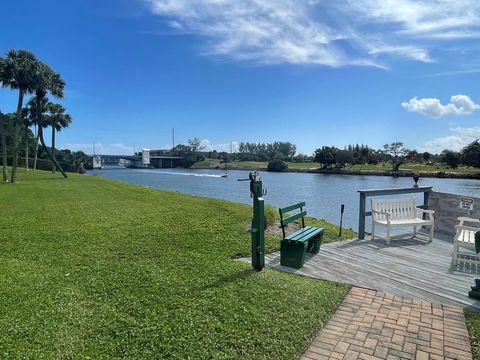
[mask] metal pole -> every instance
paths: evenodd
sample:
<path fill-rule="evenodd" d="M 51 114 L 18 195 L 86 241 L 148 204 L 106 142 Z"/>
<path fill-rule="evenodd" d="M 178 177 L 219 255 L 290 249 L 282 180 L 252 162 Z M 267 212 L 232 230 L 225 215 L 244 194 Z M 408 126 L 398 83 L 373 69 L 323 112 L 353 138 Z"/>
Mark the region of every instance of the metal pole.
<path fill-rule="evenodd" d="M 249 173 L 249 179 L 238 179 L 238 181 L 246 181 L 250 180 L 250 191 L 253 198 L 253 213 L 251 231 L 251 237 L 252 265 L 255 270 L 261 271 L 265 265 L 265 255 L 264 226 L 265 228 L 264 219 L 264 200 L 263 198 L 264 192 L 262 188 L 262 182 L 257 171 L 253 171 Z"/>
<path fill-rule="evenodd" d="M 345 205 L 343 203 L 341 206 L 341 213 L 339 229 L 339 237 L 341 237 L 342 233 L 343 216 L 344 212 Z"/>
<path fill-rule="evenodd" d="M 359 222 L 358 233 L 359 239 L 364 239 L 365 235 L 365 220 L 366 200 L 366 196 L 364 193 L 360 192 L 359 207 Z"/>

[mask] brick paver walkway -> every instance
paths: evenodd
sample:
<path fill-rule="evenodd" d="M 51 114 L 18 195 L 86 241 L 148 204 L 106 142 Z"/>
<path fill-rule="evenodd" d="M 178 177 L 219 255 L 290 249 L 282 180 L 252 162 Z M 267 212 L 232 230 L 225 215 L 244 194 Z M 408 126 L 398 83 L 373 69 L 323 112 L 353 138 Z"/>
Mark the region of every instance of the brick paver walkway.
<path fill-rule="evenodd" d="M 419 359 L 472 359 L 469 339 L 462 308 L 458 307 L 434 304 L 424 301 L 408 299 L 383 292 L 353 287 L 328 323 L 314 340 L 302 359 Z"/>

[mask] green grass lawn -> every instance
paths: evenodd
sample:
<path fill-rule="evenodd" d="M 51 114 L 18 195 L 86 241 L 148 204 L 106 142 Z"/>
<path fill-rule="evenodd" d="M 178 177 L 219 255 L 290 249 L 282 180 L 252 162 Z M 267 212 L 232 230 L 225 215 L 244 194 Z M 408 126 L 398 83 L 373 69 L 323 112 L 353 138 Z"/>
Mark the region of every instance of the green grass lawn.
<path fill-rule="evenodd" d="M 295 359 L 299 357 L 348 291 L 348 286 L 310 279 L 266 269 L 260 273 L 252 271 L 250 265 L 232 259 L 235 255 L 249 253 L 250 239 L 246 227 L 251 215 L 251 208 L 243 205 L 146 188 L 96 177 L 71 174 L 67 180 L 47 172 L 20 172 L 17 184 L 0 184 L 0 358 L 26 358 L 39 359 L 62 358 L 210 358 Z M 329 226 L 325 238 L 333 240 L 338 229 Z M 266 247 L 271 250 L 278 248 L 278 240 L 269 238 Z"/>
<path fill-rule="evenodd" d="M 466 321 L 471 343 L 473 359 L 477 360 L 480 359 L 480 312 L 467 310 L 465 312 Z"/>

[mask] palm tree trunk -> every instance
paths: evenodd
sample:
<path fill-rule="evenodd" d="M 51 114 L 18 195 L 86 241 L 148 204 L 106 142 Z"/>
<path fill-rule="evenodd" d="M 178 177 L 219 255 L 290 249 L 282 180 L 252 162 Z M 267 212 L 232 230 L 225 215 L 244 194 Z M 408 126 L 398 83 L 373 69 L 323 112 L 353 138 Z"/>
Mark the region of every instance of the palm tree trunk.
<path fill-rule="evenodd" d="M 33 171 L 35 172 L 37 164 L 38 153 L 39 141 L 38 131 L 38 127 L 39 126 L 35 125 L 35 149 L 34 158 Z"/>
<path fill-rule="evenodd" d="M 47 154 L 50 159 L 55 165 L 59 170 L 66 179 L 68 176 L 60 165 L 52 155 L 52 154 L 46 145 L 44 139 L 43 134 L 43 130 L 41 126 L 39 128 L 39 136 L 40 142 L 43 148 Z"/>
<path fill-rule="evenodd" d="M 55 164 L 56 157 L 55 159 L 55 125 L 53 121 L 52 124 L 52 137 L 51 141 L 52 149 L 52 156 L 54 161 L 52 164 L 52 173 L 55 173 L 56 169 Z"/>
<path fill-rule="evenodd" d="M 37 114 L 37 125 L 39 137 L 42 146 L 45 151 L 50 159 L 52 161 L 62 174 L 64 178 L 68 177 L 64 170 L 63 169 L 52 155 L 45 143 L 43 133 L 43 127 L 41 114 Z M 40 102 L 40 99 L 37 93 L 37 102 Z M 40 108 L 40 106 L 37 107 Z"/>
<path fill-rule="evenodd" d="M 13 156 L 12 171 L 11 182 L 14 183 L 16 182 L 17 169 L 18 161 L 18 146 L 20 130 L 20 127 L 22 112 L 24 93 L 24 89 L 19 89 L 19 95 L 17 107 L 16 118 L 14 129 L 13 150 Z"/>
<path fill-rule="evenodd" d="M 7 158 L 7 154 L 6 131 L 5 120 L 3 120 L 0 126 L 1 126 L 0 131 L 2 146 L 2 156 L 3 176 L 3 182 L 8 182 L 8 177 Z"/>
<path fill-rule="evenodd" d="M 39 136 L 37 135 L 35 139 L 36 139 L 36 145 L 35 149 L 34 160 L 33 171 L 35 171 L 37 167 L 38 154 L 39 142 Z"/>
<path fill-rule="evenodd" d="M 29 155 L 28 132 L 28 127 L 29 126 L 25 125 L 25 168 L 28 173 L 29 167 Z"/>

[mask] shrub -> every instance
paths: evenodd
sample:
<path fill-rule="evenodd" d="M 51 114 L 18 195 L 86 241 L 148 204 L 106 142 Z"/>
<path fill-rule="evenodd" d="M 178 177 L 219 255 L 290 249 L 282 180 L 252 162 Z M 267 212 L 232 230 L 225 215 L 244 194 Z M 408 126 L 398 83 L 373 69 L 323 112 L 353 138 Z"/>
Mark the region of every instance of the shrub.
<path fill-rule="evenodd" d="M 273 172 L 280 172 L 284 171 L 288 169 L 288 165 L 282 160 L 278 159 L 274 159 L 274 160 L 269 161 L 268 165 L 267 170 Z"/>
<path fill-rule="evenodd" d="M 266 204 L 264 208 L 264 223 L 265 228 L 267 228 L 273 226 L 279 218 L 279 214 L 277 208 L 269 204 Z"/>

